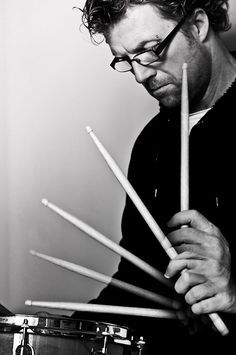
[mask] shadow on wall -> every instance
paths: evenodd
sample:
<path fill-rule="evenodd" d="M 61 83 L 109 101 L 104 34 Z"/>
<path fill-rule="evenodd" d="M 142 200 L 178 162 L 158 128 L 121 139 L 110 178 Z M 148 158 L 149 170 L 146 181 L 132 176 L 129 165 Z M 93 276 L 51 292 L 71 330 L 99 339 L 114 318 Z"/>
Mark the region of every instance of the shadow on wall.
<path fill-rule="evenodd" d="M 230 50 L 235 50 L 236 52 L 236 39 L 235 41 L 236 35 L 236 1 L 230 0 L 232 1 L 229 1 L 230 6 L 229 11 L 230 19 L 232 26 L 229 32 L 227 32 L 224 34 L 223 35 L 224 40 L 227 46 Z"/>
<path fill-rule="evenodd" d="M 226 44 L 228 48 L 232 51 L 236 51 L 236 40 L 235 42 L 236 34 L 236 28 L 234 28 L 233 31 L 231 29 L 230 33 L 225 34 L 224 37 L 223 37 Z"/>

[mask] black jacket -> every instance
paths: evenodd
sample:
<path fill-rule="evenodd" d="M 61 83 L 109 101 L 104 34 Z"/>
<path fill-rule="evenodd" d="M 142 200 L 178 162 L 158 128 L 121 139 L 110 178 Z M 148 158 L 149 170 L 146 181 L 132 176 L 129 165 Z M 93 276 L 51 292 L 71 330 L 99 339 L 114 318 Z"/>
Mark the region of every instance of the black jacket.
<path fill-rule="evenodd" d="M 224 95 L 214 106 L 193 128 L 190 135 L 190 208 L 198 210 L 220 229 L 228 241 L 232 256 L 232 274 L 236 279 L 236 238 L 234 224 L 235 216 L 236 186 L 235 152 L 235 143 L 236 137 L 234 128 L 235 114 L 236 80 Z M 161 108 L 160 113 L 149 122 L 138 137 L 133 148 L 128 173 L 128 179 L 160 226 L 164 233 L 168 232 L 166 223 L 174 214 L 180 210 L 180 109 L 173 110 Z M 164 273 L 168 264 L 169 259 L 129 198 L 127 197 L 122 220 L 122 233 L 123 237 L 120 244 L 127 249 Z M 185 326 L 178 321 L 148 319 L 133 317 L 102 316 L 98 314 L 99 319 L 129 326 L 155 340 L 158 335 L 162 339 L 169 338 L 174 339 L 187 338 L 196 339 L 198 344 L 200 339 L 221 338 L 212 328 L 212 324 L 207 322 L 205 318 L 199 318 L 200 328 L 195 332 L 195 323 Z M 176 299 L 176 293 L 145 274 L 125 260 L 121 259 L 118 270 L 114 277 Z M 108 286 L 102 291 L 97 299 L 90 302 L 108 304 L 160 308 L 164 308 L 123 291 Z M 222 316 L 233 335 L 236 316 Z M 76 312 L 74 316 L 82 316 Z"/>

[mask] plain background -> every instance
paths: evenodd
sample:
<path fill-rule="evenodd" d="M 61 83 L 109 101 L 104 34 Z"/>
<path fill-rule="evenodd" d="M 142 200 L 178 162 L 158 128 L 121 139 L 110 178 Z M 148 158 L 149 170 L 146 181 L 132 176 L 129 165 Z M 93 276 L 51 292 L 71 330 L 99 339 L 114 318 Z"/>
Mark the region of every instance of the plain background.
<path fill-rule="evenodd" d="M 85 266 L 111 276 L 119 263 L 119 257 L 103 247 L 43 206 L 41 200 L 45 198 L 86 222 L 116 242 L 120 241 L 120 223 L 125 195 L 121 187 L 103 160 L 84 128 L 89 124 L 126 174 L 132 145 L 139 132 L 158 110 L 158 105 L 129 74 L 120 75 L 108 67 L 112 57 L 105 43 L 98 46 L 92 44 L 86 31 L 81 28 L 81 13 L 72 6 L 83 6 L 84 1 L 72 0 L 0 0 L 0 191 L 0 302 L 14 312 L 30 314 L 42 309 L 24 307 L 25 299 L 37 300 L 86 302 L 97 295 L 104 286 L 97 282 L 61 269 L 29 254 L 31 249 Z M 224 37 L 227 45 L 236 50 L 236 2 L 231 0 L 230 14 L 233 27 Z"/>

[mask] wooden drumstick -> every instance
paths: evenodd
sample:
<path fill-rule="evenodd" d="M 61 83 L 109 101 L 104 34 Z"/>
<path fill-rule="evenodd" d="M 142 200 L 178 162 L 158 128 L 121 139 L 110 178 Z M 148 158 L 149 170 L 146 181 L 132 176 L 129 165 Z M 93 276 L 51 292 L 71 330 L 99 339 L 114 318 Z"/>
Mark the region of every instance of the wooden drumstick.
<path fill-rule="evenodd" d="M 181 194 L 180 198 L 181 204 L 181 211 L 189 209 L 189 109 L 188 86 L 187 67 L 187 63 L 184 63 L 182 69 L 182 84 L 181 107 Z M 209 316 L 217 330 L 223 335 L 226 335 L 230 332 L 218 314 L 212 312 Z M 186 225 L 181 227 L 187 227 Z"/>
<path fill-rule="evenodd" d="M 165 285 L 172 288 L 173 286 L 172 282 L 164 277 L 164 275 L 158 270 L 148 264 L 144 261 L 127 250 L 116 243 L 109 239 L 99 232 L 87 224 L 63 210 L 54 204 L 43 198 L 42 202 L 44 205 L 53 211 L 58 215 L 88 235 L 120 256 L 124 258 L 151 276 Z"/>
<path fill-rule="evenodd" d="M 178 254 L 162 231 L 153 217 L 140 198 L 130 183 L 114 160 L 105 148 L 89 126 L 85 128 L 93 140 L 95 144 L 107 163 L 109 167 L 112 171 L 134 204 L 148 225 L 159 242 L 162 246 L 165 251 L 170 258 L 170 259 L 174 259 Z M 220 317 L 216 314 L 209 315 L 209 316 L 218 331 L 223 335 L 227 335 L 229 331 Z"/>
<path fill-rule="evenodd" d="M 167 307 L 175 309 L 180 308 L 180 304 L 176 301 L 155 293 L 147 290 L 125 282 L 111 277 L 79 265 L 57 258 L 50 256 L 31 250 L 30 253 L 34 256 L 36 256 L 58 266 L 62 267 L 62 268 L 90 278 L 103 283 L 107 285 L 109 284 L 113 286 L 134 294 L 143 298 L 145 298 L 157 303 L 161 304 Z"/>
<path fill-rule="evenodd" d="M 95 144 L 107 163 L 109 167 L 112 171 L 136 207 L 144 219 L 163 248 L 166 252 L 169 257 L 172 258 L 176 256 L 176 253 L 169 241 L 160 228 L 157 223 L 148 210 L 124 174 L 111 156 L 99 140 L 91 128 L 91 127 L 87 126 L 86 129 L 88 133 L 93 140 Z"/>
<path fill-rule="evenodd" d="M 181 210 L 189 210 L 189 114 L 188 91 L 187 67 L 186 62 L 183 65 L 182 85 L 181 106 L 181 181 L 180 198 Z"/>
<path fill-rule="evenodd" d="M 48 308 L 61 309 L 66 310 L 87 312 L 106 313 L 125 315 L 133 316 L 150 317 L 156 318 L 175 319 L 179 319 L 177 312 L 173 311 L 157 309 L 147 308 L 130 307 L 107 305 L 93 304 L 70 302 L 56 302 L 38 301 L 26 300 L 25 303 L 26 306 L 32 306 Z"/>

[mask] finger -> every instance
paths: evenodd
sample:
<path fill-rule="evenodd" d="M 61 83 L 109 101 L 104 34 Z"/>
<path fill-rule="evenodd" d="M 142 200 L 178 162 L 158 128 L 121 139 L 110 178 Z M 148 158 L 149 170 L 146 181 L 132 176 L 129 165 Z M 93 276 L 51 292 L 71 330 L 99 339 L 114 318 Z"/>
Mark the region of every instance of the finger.
<path fill-rule="evenodd" d="M 216 312 L 220 311 L 224 311 L 230 308 L 232 302 L 231 301 L 229 297 L 225 297 L 225 296 L 221 294 L 218 294 L 211 297 L 203 300 L 192 305 L 191 309 L 193 313 L 198 315 L 203 314 Z"/>
<path fill-rule="evenodd" d="M 191 228 L 182 228 L 184 229 L 177 230 L 168 234 L 168 238 L 170 242 L 178 254 L 183 254 L 181 253 L 187 252 L 195 254 L 199 256 L 219 260 L 223 260 L 224 256 L 227 260 L 229 253 L 229 247 L 226 241 L 223 236 L 217 235 L 211 235 L 204 232 L 195 230 Z"/>
<path fill-rule="evenodd" d="M 196 238 L 196 230 L 192 228 L 182 228 L 169 233 L 167 236 L 170 242 L 173 246 L 175 246 L 179 244 L 184 243 L 199 244 L 199 242 L 198 240 L 202 238 L 199 238 L 199 233 L 202 233 L 200 234 L 205 235 L 205 233 L 201 232 L 198 231 L 197 234 L 198 238 Z"/>
<path fill-rule="evenodd" d="M 191 309 L 193 313 L 197 315 L 209 313 L 220 311 L 219 310 L 217 299 L 217 296 L 215 296 L 208 299 L 203 300 L 192 305 Z"/>
<path fill-rule="evenodd" d="M 204 232 L 191 228 L 183 228 L 170 233 L 167 236 L 170 242 L 175 249 L 178 254 L 182 253 L 186 251 L 199 255 L 204 256 L 216 258 L 216 251 L 220 251 L 221 245 L 219 239 L 214 236 L 207 234 Z"/>
<path fill-rule="evenodd" d="M 175 288 L 176 292 L 180 294 L 184 294 L 194 286 L 206 282 L 206 278 L 203 276 L 195 273 L 189 272 L 186 270 L 187 271 L 183 271 L 181 275 L 175 284 Z"/>
<path fill-rule="evenodd" d="M 172 217 L 167 224 L 169 228 L 175 228 L 183 225 L 187 225 L 193 228 L 209 233 L 216 229 L 216 228 L 209 220 L 205 218 L 202 214 L 195 210 L 185 210 L 187 211 L 183 211 L 179 212 Z"/>
<path fill-rule="evenodd" d="M 165 277 L 170 278 L 174 276 L 178 273 L 186 269 L 192 270 L 193 271 L 198 269 L 198 270 L 202 269 L 202 258 L 193 253 L 185 252 L 183 253 L 178 255 L 175 259 L 171 260 L 167 268 L 165 273 Z"/>
<path fill-rule="evenodd" d="M 185 298 L 186 302 L 190 305 L 192 305 L 196 303 L 211 297 L 215 296 L 216 292 L 216 291 L 213 285 L 205 282 L 205 283 L 198 285 L 197 285 L 193 287 L 186 293 Z"/>
<path fill-rule="evenodd" d="M 183 254 L 181 253 L 187 252 L 201 255 L 202 256 L 209 256 L 209 252 L 206 252 L 206 249 L 200 245 L 197 245 L 184 243 L 178 246 L 175 246 L 175 249 L 178 254 Z"/>

